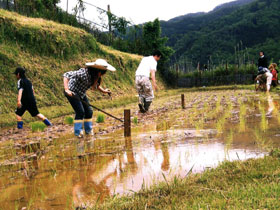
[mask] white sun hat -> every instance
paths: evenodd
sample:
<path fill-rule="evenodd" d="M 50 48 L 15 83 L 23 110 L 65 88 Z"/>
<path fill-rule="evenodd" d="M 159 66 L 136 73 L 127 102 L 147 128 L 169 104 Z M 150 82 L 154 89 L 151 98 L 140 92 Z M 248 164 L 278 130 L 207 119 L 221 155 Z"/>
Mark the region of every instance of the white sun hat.
<path fill-rule="evenodd" d="M 88 67 L 92 67 L 103 70 L 116 71 L 116 70 L 113 66 L 108 63 L 107 62 L 106 60 L 102 59 L 98 59 L 94 62 L 91 62 L 84 64 Z"/>

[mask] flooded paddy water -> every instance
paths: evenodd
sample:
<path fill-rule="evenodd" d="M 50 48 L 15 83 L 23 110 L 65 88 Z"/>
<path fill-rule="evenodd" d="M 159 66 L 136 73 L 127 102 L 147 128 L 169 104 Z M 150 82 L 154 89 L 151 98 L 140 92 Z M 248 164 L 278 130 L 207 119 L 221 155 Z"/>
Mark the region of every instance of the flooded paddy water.
<path fill-rule="evenodd" d="M 124 108 L 131 108 L 133 121 L 138 123 L 132 123 L 132 136 L 128 138 L 123 138 L 123 129 L 116 129 L 106 133 L 106 129 L 109 125 L 118 123 L 106 117 L 106 122 L 95 126 L 96 136 L 77 139 L 72 134 L 72 129 L 68 134 L 55 138 L 45 137 L 37 140 L 25 141 L 10 139 L 0 143 L 0 209 L 74 209 L 78 207 L 90 207 L 115 194 L 127 194 L 139 191 L 143 187 L 147 187 L 161 181 L 168 181 L 176 176 L 185 177 L 190 173 L 202 172 L 206 169 L 216 167 L 220 162 L 263 157 L 271 148 L 280 146 L 280 99 L 278 94 L 265 95 L 246 90 L 226 91 L 212 91 L 185 93 L 186 109 L 181 108 L 181 96 L 178 95 L 156 99 L 153 104 L 150 113 L 145 115 L 137 113 L 135 103 Z M 120 115 L 124 107 L 120 109 L 111 110 L 111 113 Z M 36 133 L 32 135 L 40 136 L 43 134 Z M 49 135 L 47 130 L 43 135 Z"/>

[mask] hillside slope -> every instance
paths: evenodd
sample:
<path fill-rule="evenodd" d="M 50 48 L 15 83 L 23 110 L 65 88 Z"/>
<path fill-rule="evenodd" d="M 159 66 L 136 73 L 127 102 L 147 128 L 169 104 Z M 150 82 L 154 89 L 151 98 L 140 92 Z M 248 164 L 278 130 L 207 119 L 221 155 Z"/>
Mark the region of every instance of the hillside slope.
<path fill-rule="evenodd" d="M 83 66 L 87 62 L 93 61 L 98 58 L 106 59 L 109 63 L 116 67 L 117 71 L 114 73 L 108 72 L 104 79 L 103 86 L 111 89 L 115 95 L 131 94 L 135 94 L 134 87 L 134 77 L 135 71 L 140 61 L 141 56 L 120 52 L 104 46 L 96 42 L 95 38 L 83 30 L 49 21 L 41 19 L 29 18 L 10 12 L 0 9 L 0 108 L 0 114 L 12 113 L 16 107 L 16 98 L 17 94 L 16 79 L 13 73 L 16 67 L 21 66 L 27 68 L 27 76 L 32 82 L 35 90 L 35 94 L 39 107 L 55 106 L 67 104 L 65 97 L 63 95 L 63 84 L 62 76 L 64 72 L 71 70 L 75 70 Z M 93 93 L 89 92 L 90 99 L 102 97 L 100 93 Z"/>
<path fill-rule="evenodd" d="M 193 31 L 200 30 L 204 27 L 205 27 L 212 22 L 218 19 L 231 14 L 242 6 L 247 4 L 250 3 L 256 0 L 238 0 L 232 2 L 226 3 L 218 6 L 211 11 L 207 13 L 203 12 L 193 13 L 180 16 L 173 18 L 167 21 L 161 21 L 162 33 L 164 36 L 168 36 L 169 39 L 168 44 L 173 47 L 175 46 L 176 42 L 176 40 L 179 40 L 184 34 L 190 32 L 188 31 Z"/>
<path fill-rule="evenodd" d="M 280 27 L 280 0 L 256 0 L 255 1 L 237 8 L 231 11 L 231 9 L 222 7 L 209 13 L 195 17 L 190 17 L 176 22 L 172 21 L 172 34 L 179 34 L 178 36 L 168 35 L 170 39 L 169 43 L 176 51 L 175 56 L 177 60 L 189 58 L 195 65 L 199 62 L 201 64 L 211 62 L 217 65 L 223 61 L 236 62 L 236 53 L 241 53 L 242 57 L 246 56 L 246 61 L 252 61 L 257 59 L 259 50 L 264 50 L 268 56 L 277 62 L 280 58 L 279 47 L 280 32 L 276 29 Z M 169 30 L 162 23 L 163 32 Z M 185 23 L 186 26 L 181 26 Z"/>

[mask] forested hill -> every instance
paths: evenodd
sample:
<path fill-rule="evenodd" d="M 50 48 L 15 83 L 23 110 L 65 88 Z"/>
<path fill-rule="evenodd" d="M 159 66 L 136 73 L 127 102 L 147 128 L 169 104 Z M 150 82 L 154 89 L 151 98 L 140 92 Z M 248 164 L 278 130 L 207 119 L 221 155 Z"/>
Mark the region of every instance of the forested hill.
<path fill-rule="evenodd" d="M 238 0 L 232 2 L 226 3 L 218 6 L 213 10 L 210 12 L 206 13 L 204 12 L 192 13 L 176 17 L 171 19 L 167 21 L 161 21 L 162 33 L 163 35 L 167 36 L 172 40 L 173 36 L 175 38 L 189 31 L 190 30 L 196 30 L 208 25 L 209 23 L 222 17 L 230 14 L 238 9 L 242 6 L 252 2 L 256 0 Z M 170 40 L 169 42 L 171 45 L 173 44 Z"/>
<path fill-rule="evenodd" d="M 168 45 L 174 48 L 176 52 L 174 57 L 177 61 L 183 58 L 190 60 L 194 63 L 200 62 L 201 64 L 210 62 L 218 64 L 226 60 L 230 62 L 236 61 L 236 54 L 241 53 L 245 56 L 247 60 L 253 60 L 257 58 L 259 50 L 264 50 L 270 58 L 278 62 L 280 55 L 279 49 L 280 45 L 280 32 L 278 29 L 280 26 L 280 0 L 241 0 L 220 6 L 208 13 L 192 14 L 170 20 L 166 22 L 161 22 L 162 33 L 169 38 Z"/>

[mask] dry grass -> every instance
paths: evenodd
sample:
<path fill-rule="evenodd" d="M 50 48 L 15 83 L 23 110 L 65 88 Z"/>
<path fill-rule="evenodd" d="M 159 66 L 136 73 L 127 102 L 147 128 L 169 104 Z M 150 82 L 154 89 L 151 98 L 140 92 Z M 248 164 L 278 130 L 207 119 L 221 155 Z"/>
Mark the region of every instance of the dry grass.
<path fill-rule="evenodd" d="M 73 33 L 77 36 L 85 35 L 89 34 L 87 32 L 81 29 L 77 28 L 64 24 L 60 24 L 53 21 L 47 20 L 40 18 L 32 18 L 24 16 L 23 16 L 15 12 L 11 12 L 6 10 L 0 9 L 0 13 L 2 18 L 5 20 L 9 20 L 16 24 L 17 24 L 18 27 L 35 28 L 44 30 L 50 32 L 50 33 L 59 32 L 62 36 L 68 33 Z"/>

